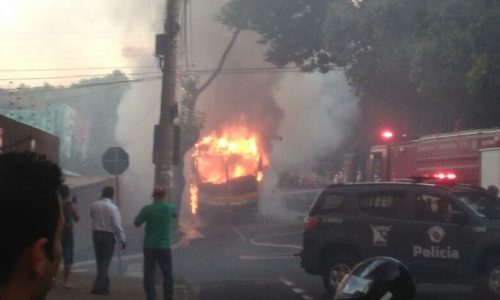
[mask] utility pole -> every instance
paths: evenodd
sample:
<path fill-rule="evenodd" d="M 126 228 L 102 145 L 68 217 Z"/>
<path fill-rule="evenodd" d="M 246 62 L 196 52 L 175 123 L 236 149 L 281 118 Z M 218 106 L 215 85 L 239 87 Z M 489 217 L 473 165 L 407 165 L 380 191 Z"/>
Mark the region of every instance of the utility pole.
<path fill-rule="evenodd" d="M 153 148 L 153 161 L 155 165 L 155 185 L 164 187 L 168 198 L 171 199 L 172 173 L 174 154 L 174 121 L 177 117 L 176 90 L 177 68 L 177 39 L 180 29 L 179 21 L 180 0 L 167 0 L 166 9 L 166 18 L 164 24 L 164 34 L 157 35 L 156 44 L 156 54 L 159 58 L 161 68 L 163 73 L 162 78 L 161 103 L 159 122 L 155 129 L 155 140 Z"/>

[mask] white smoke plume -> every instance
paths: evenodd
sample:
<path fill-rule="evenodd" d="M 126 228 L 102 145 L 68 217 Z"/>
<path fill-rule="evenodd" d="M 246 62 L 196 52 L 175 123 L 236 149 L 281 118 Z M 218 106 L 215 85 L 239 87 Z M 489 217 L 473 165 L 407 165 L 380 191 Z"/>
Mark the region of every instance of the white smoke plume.
<path fill-rule="evenodd" d="M 263 187 L 262 198 L 268 201 L 261 201 L 261 208 L 264 213 L 269 213 L 269 210 L 275 208 L 275 203 L 268 203 L 275 199 L 279 177 L 288 172 L 300 172 L 305 173 L 310 172 L 316 159 L 327 155 L 333 152 L 339 147 L 346 135 L 350 133 L 350 128 L 358 112 L 357 99 L 353 94 L 342 71 L 339 70 L 328 74 L 287 74 L 275 88 L 274 96 L 279 105 L 283 110 L 285 116 L 280 125 L 278 134 L 282 140 L 274 142 L 270 160 L 272 162 L 266 172 L 266 179 Z"/>
<path fill-rule="evenodd" d="M 223 74 L 199 97 L 197 108 L 207 113 L 206 129 L 211 130 L 244 112 L 248 114 L 250 119 L 271 142 L 271 162 L 266 175 L 263 200 L 270 199 L 270 195 L 276 188 L 278 177 L 286 172 L 298 170 L 310 170 L 315 159 L 335 150 L 349 131 L 349 126 L 356 113 L 357 103 L 341 71 L 328 74 L 303 74 L 297 73 L 275 74 Z M 135 84 L 124 97 L 119 111 L 120 119 L 117 132 L 117 136 L 131 156 L 131 166 L 123 178 L 127 191 L 126 206 L 131 214 L 148 201 L 153 182 L 153 166 L 151 162 L 153 127 L 158 121 L 159 116 L 160 86 L 159 82 Z M 227 0 L 215 1 L 192 1 L 192 45 L 191 68 L 201 70 L 214 68 L 231 35 L 229 31 L 214 20 L 214 16 Z M 256 43 L 257 38 L 254 33 L 245 32 L 240 37 L 230 54 L 225 68 L 237 68 L 270 66 L 263 60 L 264 47 Z M 153 23 L 158 33 L 162 31 L 163 13 L 157 9 Z M 160 1 L 153 1 L 152 6 L 160 6 Z M 201 73 L 201 82 L 209 74 Z M 275 138 L 281 135 L 282 141 Z"/>
<path fill-rule="evenodd" d="M 280 126 L 279 133 L 283 140 L 275 143 L 272 155 L 272 167 L 281 170 L 289 170 L 293 171 L 311 167 L 315 159 L 333 152 L 339 145 L 350 130 L 350 126 L 357 111 L 357 102 L 348 85 L 344 75 L 340 70 L 326 74 L 292 74 L 286 75 L 275 89 L 274 96 L 280 106 L 284 111 L 285 117 Z"/>

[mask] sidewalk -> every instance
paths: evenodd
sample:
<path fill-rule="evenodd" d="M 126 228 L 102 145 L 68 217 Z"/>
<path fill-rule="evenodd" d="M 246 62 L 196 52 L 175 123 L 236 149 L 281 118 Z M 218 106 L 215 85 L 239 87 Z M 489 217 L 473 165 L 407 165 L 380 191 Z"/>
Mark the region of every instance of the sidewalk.
<path fill-rule="evenodd" d="M 94 278 L 92 274 L 88 273 L 73 273 L 71 279 L 76 288 L 63 288 L 62 285 L 60 275 L 55 287 L 48 294 L 47 300 L 138 300 L 145 299 L 145 295 L 143 291 L 142 282 L 142 278 L 122 277 L 111 277 L 111 294 L 106 296 L 90 294 L 90 289 Z M 176 282 L 174 300 L 197 300 L 198 298 L 195 291 L 194 291 L 181 282 Z M 157 285 L 157 299 L 162 299 L 162 293 L 161 286 Z"/>

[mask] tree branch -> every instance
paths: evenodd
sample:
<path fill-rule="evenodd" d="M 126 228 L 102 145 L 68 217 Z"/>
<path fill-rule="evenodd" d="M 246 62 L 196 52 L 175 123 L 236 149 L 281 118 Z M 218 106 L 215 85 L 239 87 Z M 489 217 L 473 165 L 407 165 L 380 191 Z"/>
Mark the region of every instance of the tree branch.
<path fill-rule="evenodd" d="M 193 106 L 197 105 L 196 104 L 197 99 L 200 95 L 212 82 L 221 72 L 226 60 L 229 53 L 233 47 L 242 29 L 238 29 L 234 31 L 230 41 L 223 53 L 217 67 L 211 75 L 207 80 L 207 81 L 202 84 L 193 95 Z"/>

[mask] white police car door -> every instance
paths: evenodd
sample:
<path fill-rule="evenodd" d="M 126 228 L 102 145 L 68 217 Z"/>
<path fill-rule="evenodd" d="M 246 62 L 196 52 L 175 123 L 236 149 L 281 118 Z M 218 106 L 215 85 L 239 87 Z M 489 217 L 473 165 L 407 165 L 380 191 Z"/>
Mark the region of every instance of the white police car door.
<path fill-rule="evenodd" d="M 409 247 L 405 252 L 405 256 L 408 256 L 408 265 L 414 276 L 432 281 L 458 281 L 453 279 L 463 279 L 465 272 L 465 258 L 470 254 L 467 248 L 471 246 L 467 240 L 470 236 L 469 231 L 463 227 L 467 225 L 456 224 L 451 222 L 451 211 L 459 209 L 454 207 L 447 194 L 443 192 L 432 190 L 419 189 L 414 192 L 413 197 L 413 221 L 406 238 L 410 239 Z"/>

